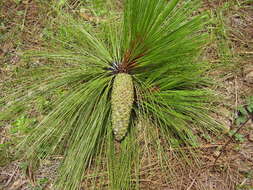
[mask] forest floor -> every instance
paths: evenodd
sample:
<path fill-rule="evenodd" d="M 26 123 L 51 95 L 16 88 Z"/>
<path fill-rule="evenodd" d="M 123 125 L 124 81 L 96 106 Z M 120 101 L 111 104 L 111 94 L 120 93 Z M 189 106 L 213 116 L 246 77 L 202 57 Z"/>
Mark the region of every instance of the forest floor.
<path fill-rule="evenodd" d="M 211 75 L 216 78 L 219 84 L 217 86 L 217 92 L 224 97 L 224 102 L 217 106 L 221 116 L 217 118 L 227 126 L 227 132 L 219 138 L 214 139 L 210 136 L 202 136 L 202 145 L 198 147 L 202 154 L 201 160 L 204 167 L 188 170 L 184 170 L 174 177 L 171 187 L 163 184 L 162 179 L 163 173 L 157 173 L 156 177 L 152 176 L 141 183 L 141 188 L 147 190 L 151 189 L 162 190 L 205 190 L 253 190 L 253 120 L 244 123 L 245 118 L 251 117 L 250 113 L 244 113 L 241 107 L 252 106 L 248 99 L 253 96 L 253 4 L 252 0 L 203 0 L 204 3 L 200 11 L 208 10 L 213 23 L 210 32 L 212 43 L 206 48 L 204 56 L 214 64 L 215 70 Z M 23 51 L 29 49 L 38 49 L 42 44 L 45 27 L 53 17 L 53 13 L 48 10 L 48 1 L 32 0 L 4 0 L 0 2 L 0 82 L 12 77 L 17 69 L 27 65 L 19 58 Z M 33 176 L 27 177 L 27 163 L 15 159 L 13 147 L 16 143 L 21 131 L 25 131 L 27 126 L 34 120 L 21 117 L 7 125 L 0 122 L 0 189 L 7 190 L 41 190 L 50 188 L 50 181 L 56 169 L 59 162 L 57 160 L 49 161 Z M 81 14 L 84 20 L 93 20 L 92 14 Z M 41 100 L 42 107 L 47 105 L 46 100 Z M 153 171 L 156 172 L 156 165 L 153 165 Z M 224 147 L 229 140 L 231 142 L 225 147 Z M 0 96 L 3 95 L 0 88 Z M 239 128 L 239 132 L 235 133 Z"/>

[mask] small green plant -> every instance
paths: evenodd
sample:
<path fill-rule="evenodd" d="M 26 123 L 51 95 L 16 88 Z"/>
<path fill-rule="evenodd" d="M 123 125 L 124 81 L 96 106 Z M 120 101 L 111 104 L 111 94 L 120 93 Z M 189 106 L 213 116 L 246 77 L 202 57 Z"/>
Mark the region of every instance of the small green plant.
<path fill-rule="evenodd" d="M 211 142 L 212 141 L 212 137 L 208 134 L 201 134 L 201 137 L 207 141 L 207 142 Z"/>
<path fill-rule="evenodd" d="M 20 117 L 15 120 L 12 124 L 10 129 L 10 133 L 13 134 L 18 133 L 22 135 L 29 133 L 32 129 L 32 126 L 37 122 L 35 118 L 30 118 L 24 115 Z"/>
<path fill-rule="evenodd" d="M 21 162 L 19 165 L 20 168 L 23 173 L 25 173 L 29 165 L 29 163 L 27 162 Z"/>
<path fill-rule="evenodd" d="M 0 144 L 0 167 L 1 167 L 14 160 L 14 158 L 12 154 L 11 153 L 11 149 L 10 151 L 12 144 L 12 143 L 8 141 L 9 142 L 7 142 Z"/>
<path fill-rule="evenodd" d="M 251 96 L 246 99 L 246 105 L 241 105 L 239 106 L 237 111 L 238 115 L 238 117 L 236 119 L 236 124 L 237 126 L 245 122 L 246 120 L 247 122 L 248 117 L 252 115 L 253 113 L 253 96 Z"/>
<path fill-rule="evenodd" d="M 22 1 L 23 0 L 13 0 L 16 4 L 20 4 Z"/>
<path fill-rule="evenodd" d="M 253 186 L 251 185 L 236 185 L 236 190 L 253 190 Z"/>
<path fill-rule="evenodd" d="M 9 139 L 5 142 L 1 144 L 0 145 L 0 166 L 2 166 L 16 159 L 15 152 L 14 154 L 12 149 L 13 145 L 17 145 L 22 140 L 24 136 L 28 134 L 32 131 L 33 127 L 37 121 L 35 120 L 37 119 L 27 117 L 26 115 L 19 116 L 16 120 L 11 123 L 9 130 L 10 136 L 9 134 Z"/>
<path fill-rule="evenodd" d="M 245 136 L 239 133 L 236 133 L 236 130 L 233 130 L 229 131 L 229 136 L 233 136 L 234 134 L 234 139 L 239 142 L 241 143 L 245 142 L 246 139 Z"/>
<path fill-rule="evenodd" d="M 49 180 L 49 179 L 45 177 L 46 178 L 42 178 L 38 179 L 37 183 L 36 181 L 37 185 L 35 186 L 31 186 L 31 188 L 30 186 L 31 190 L 44 190 L 46 185 L 47 185 L 47 184 Z"/>
<path fill-rule="evenodd" d="M 253 96 L 249 96 L 251 97 L 248 97 L 246 101 L 247 105 L 246 107 L 247 111 L 251 114 L 253 114 Z"/>
<path fill-rule="evenodd" d="M 36 107 L 41 114 L 48 114 L 50 112 L 51 108 L 51 104 L 50 100 L 43 96 L 39 97 L 38 97 L 35 104 L 36 104 Z"/>

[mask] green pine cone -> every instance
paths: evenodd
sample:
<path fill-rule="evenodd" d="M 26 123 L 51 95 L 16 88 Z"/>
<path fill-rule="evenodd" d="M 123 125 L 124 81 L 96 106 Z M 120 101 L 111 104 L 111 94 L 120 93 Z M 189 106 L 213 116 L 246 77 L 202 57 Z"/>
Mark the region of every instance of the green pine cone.
<path fill-rule="evenodd" d="M 112 104 L 112 126 L 116 141 L 121 141 L 125 136 L 127 132 L 128 129 L 131 112 L 134 99 L 134 91 L 132 78 L 129 74 L 122 73 L 118 74 L 117 74 L 114 80 L 114 81 L 111 100 Z"/>

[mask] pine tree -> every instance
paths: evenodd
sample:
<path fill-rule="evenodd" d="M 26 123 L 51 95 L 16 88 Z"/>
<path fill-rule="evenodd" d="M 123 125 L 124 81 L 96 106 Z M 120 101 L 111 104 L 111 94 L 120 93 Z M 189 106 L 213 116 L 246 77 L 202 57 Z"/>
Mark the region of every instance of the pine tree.
<path fill-rule="evenodd" d="M 60 166 L 54 190 L 76 190 L 80 188 L 81 182 L 89 179 L 87 171 L 93 171 L 93 176 L 97 176 L 99 172 L 106 172 L 105 182 L 109 178 L 108 189 L 114 190 L 127 190 L 138 189 L 139 170 L 142 166 L 141 160 L 148 155 L 144 146 L 149 147 L 159 156 L 166 157 L 166 151 L 168 147 L 194 146 L 198 142 L 194 131 L 218 132 L 219 124 L 209 116 L 213 109 L 214 94 L 208 87 L 211 83 L 205 72 L 212 67 L 200 58 L 201 51 L 208 42 L 208 34 L 206 27 L 209 21 L 207 13 L 197 14 L 200 1 L 190 0 L 185 1 L 173 0 L 125 0 L 123 14 L 117 13 L 110 10 L 107 20 L 93 26 L 66 13 L 62 14 L 57 21 L 57 29 L 48 30 L 45 48 L 38 51 L 27 52 L 24 57 L 30 59 L 37 58 L 46 59 L 51 63 L 34 67 L 21 72 L 12 82 L 20 85 L 13 89 L 9 96 L 0 99 L 1 107 L 1 120 L 8 115 L 15 117 L 25 108 L 29 109 L 29 105 L 33 105 L 37 97 L 52 94 L 57 90 L 64 92 L 56 101 L 51 103 L 52 109 L 22 142 L 19 146 L 20 152 L 24 154 L 24 159 L 30 160 L 31 164 L 59 153 L 64 153 L 64 158 Z M 94 178 L 94 187 L 104 179 Z M 184 160 L 188 157 L 183 151 L 179 151 Z M 164 158 L 160 165 L 169 165 Z"/>

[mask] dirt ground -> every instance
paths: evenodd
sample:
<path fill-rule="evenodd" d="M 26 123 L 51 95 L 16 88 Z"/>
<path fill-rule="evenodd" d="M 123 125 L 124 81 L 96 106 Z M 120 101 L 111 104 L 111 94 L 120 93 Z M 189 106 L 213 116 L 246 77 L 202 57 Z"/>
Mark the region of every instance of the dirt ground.
<path fill-rule="evenodd" d="M 241 127 L 241 130 L 231 139 L 231 134 L 240 127 L 234 123 L 239 116 L 237 109 L 240 105 L 245 105 L 248 97 L 253 96 L 253 2 L 245 0 L 204 0 L 204 3 L 200 11 L 208 10 L 211 18 L 215 20 L 213 25 L 210 29 L 210 34 L 212 38 L 212 43 L 205 51 L 204 56 L 214 64 L 217 69 L 211 75 L 218 80 L 217 91 L 225 100 L 218 108 L 222 116 L 217 118 L 227 126 L 227 132 L 220 138 L 202 137 L 202 145 L 198 148 L 201 153 L 201 166 L 195 169 L 183 169 L 171 160 L 175 168 L 178 168 L 178 174 L 171 179 L 171 184 L 164 184 L 162 179 L 165 174 L 157 168 L 156 164 L 151 166 L 151 171 L 155 172 L 157 175 L 144 176 L 141 182 L 141 189 L 174 190 L 253 190 L 253 121 L 251 120 Z M 0 3 L 0 83 L 9 78 L 15 73 L 15 69 L 24 66 L 25 63 L 21 61 L 20 56 L 21 52 L 27 49 L 39 48 L 42 44 L 43 38 L 43 31 L 49 20 L 53 17 L 53 13 L 47 10 L 47 3 L 37 0 L 2 0 Z M 0 122 L 0 189 L 7 190 L 35 190 L 50 189 L 50 182 L 55 174 L 60 158 L 55 158 L 49 161 L 45 161 L 44 166 L 33 176 L 27 177 L 27 171 L 24 164 L 20 161 L 13 158 L 13 151 L 11 141 L 13 134 L 9 134 L 9 125 Z M 231 140 L 231 142 L 224 148 L 224 145 Z M 0 89 L 0 96 L 3 95 Z M 7 143 L 9 146 L 2 146 Z"/>

